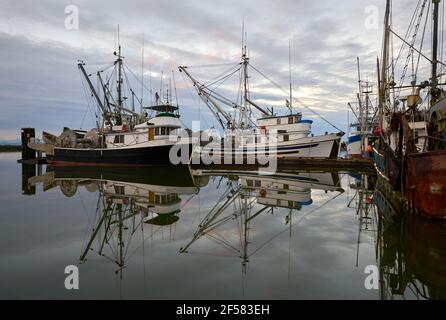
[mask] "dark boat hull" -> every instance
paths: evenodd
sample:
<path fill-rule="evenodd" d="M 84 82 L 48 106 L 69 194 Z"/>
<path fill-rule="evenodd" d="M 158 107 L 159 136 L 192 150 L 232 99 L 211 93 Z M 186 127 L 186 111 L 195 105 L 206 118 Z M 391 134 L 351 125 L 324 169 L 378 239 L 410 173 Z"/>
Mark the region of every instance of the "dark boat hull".
<path fill-rule="evenodd" d="M 404 195 L 411 210 L 415 212 L 431 218 L 446 218 L 446 150 L 429 152 L 413 153 L 406 156 L 403 163 L 395 157 L 390 147 L 386 146 L 384 154 L 381 154 L 374 149 L 374 159 L 376 168 L 387 180 L 392 186 L 394 191 L 401 191 Z"/>
<path fill-rule="evenodd" d="M 430 217 L 439 218 L 446 218 L 446 151 L 435 151 L 408 155 L 405 162 L 405 187 L 408 200 L 410 206 L 422 214 Z"/>
<path fill-rule="evenodd" d="M 137 166 L 154 165 L 172 165 L 169 154 L 172 145 L 165 145 L 161 146 L 155 146 L 134 148 L 118 149 L 85 149 L 55 148 L 54 151 L 54 155 L 47 155 L 47 162 L 49 165 L 80 166 L 124 166 L 133 165 Z M 192 144 L 188 144 L 188 153 L 187 158 L 189 161 L 192 150 Z"/>

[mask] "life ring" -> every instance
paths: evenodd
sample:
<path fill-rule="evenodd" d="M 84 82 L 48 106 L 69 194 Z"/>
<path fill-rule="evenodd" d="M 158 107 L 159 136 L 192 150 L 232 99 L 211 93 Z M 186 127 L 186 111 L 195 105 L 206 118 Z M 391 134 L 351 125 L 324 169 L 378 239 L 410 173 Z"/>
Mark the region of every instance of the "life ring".
<path fill-rule="evenodd" d="M 259 193 L 261 197 L 265 197 L 267 193 L 265 189 L 261 189 L 259 192 Z"/>

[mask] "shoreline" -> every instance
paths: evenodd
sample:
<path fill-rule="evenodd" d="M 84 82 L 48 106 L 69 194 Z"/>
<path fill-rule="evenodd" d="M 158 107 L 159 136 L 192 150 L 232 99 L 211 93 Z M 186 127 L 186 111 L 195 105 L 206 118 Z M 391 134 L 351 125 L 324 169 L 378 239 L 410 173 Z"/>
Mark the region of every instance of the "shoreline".
<path fill-rule="evenodd" d="M 0 145 L 0 153 L 7 153 L 16 152 L 20 152 L 22 151 L 22 147 L 19 145 Z"/>

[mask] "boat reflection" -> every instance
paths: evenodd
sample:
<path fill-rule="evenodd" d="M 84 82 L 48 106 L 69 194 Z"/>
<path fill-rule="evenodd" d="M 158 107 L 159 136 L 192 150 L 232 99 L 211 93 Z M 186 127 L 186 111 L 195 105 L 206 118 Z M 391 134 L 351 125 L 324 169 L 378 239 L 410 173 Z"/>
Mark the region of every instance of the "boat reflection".
<path fill-rule="evenodd" d="M 183 202 L 181 196 L 187 196 L 192 197 L 199 192 L 191 175 L 188 167 L 155 167 L 143 169 L 127 168 L 123 170 L 111 168 L 92 168 L 48 167 L 45 175 L 32 177 L 27 180 L 31 186 L 42 182 L 44 191 L 58 187 L 65 196 L 70 197 L 75 195 L 79 187 L 83 187 L 89 192 L 99 193 L 96 207 L 92 235 L 88 238 L 87 243 L 80 256 L 80 262 L 85 262 L 90 252 L 95 252 L 113 262 L 118 266 L 117 272 L 122 278 L 122 271 L 126 266 L 126 261 L 129 251 L 131 239 L 137 232 L 144 240 L 144 225 L 151 225 L 152 236 L 165 228 L 169 228 L 169 236 L 173 235 L 173 227 L 178 220 L 182 207 L 187 201 Z"/>
<path fill-rule="evenodd" d="M 257 171 L 229 170 L 191 170 L 187 167 L 166 167 L 129 169 L 84 167 L 80 168 L 58 167 L 48 167 L 45 174 L 28 178 L 28 184 L 34 186 L 41 182 L 45 191 L 58 187 L 65 196 L 73 197 L 82 186 L 86 191 L 98 193 L 98 197 L 92 231 L 80 256 L 80 261 L 84 263 L 93 252 L 114 262 L 118 267 L 116 271 L 122 276 L 122 271 L 126 266 L 126 260 L 132 237 L 138 236 L 141 245 L 148 239 L 147 234 L 151 238 L 164 228 L 168 228 L 169 238 L 173 239 L 176 225 L 180 219 L 180 213 L 185 205 L 199 193 L 200 188 L 207 187 L 211 180 L 220 179 L 221 185 L 225 185 L 225 189 L 201 222 L 191 241 L 179 251 L 184 253 L 195 242 L 203 236 L 214 232 L 226 222 L 240 219 L 243 231 L 244 246 L 239 253 L 245 273 L 249 257 L 247 245 L 249 241 L 249 226 L 252 220 L 263 213 L 284 213 L 284 226 L 289 225 L 291 230 L 293 215 L 304 207 L 313 205 L 312 190 L 322 190 L 334 192 L 338 195 L 345 191 L 340 186 L 339 174 L 318 171 L 308 172 L 279 171 L 273 174 L 262 175 Z"/>
<path fill-rule="evenodd" d="M 84 168 L 48 167 L 44 174 L 26 178 L 25 187 L 30 188 L 41 182 L 44 190 L 59 189 L 66 197 L 72 197 L 81 192 L 97 195 L 95 200 L 94 216 L 90 218 L 91 226 L 80 250 L 80 262 L 96 259 L 104 259 L 116 264 L 115 270 L 120 279 L 135 250 L 152 250 L 152 240 L 171 241 L 174 251 L 189 255 L 198 253 L 213 256 L 230 256 L 240 263 L 244 288 L 247 280 L 247 271 L 253 256 L 261 250 L 268 251 L 280 235 L 289 237 L 290 255 L 292 243 L 291 233 L 300 222 L 315 211 L 329 207 L 332 200 L 345 193 L 340 183 L 347 181 L 348 193 L 353 192 L 347 200 L 347 205 L 358 218 L 357 254 L 361 243 L 374 239 L 376 259 L 380 272 L 380 298 L 385 299 L 446 299 L 446 222 L 430 221 L 404 212 L 404 206 L 388 193 L 380 178 L 370 175 L 349 175 L 344 181 L 337 172 L 308 171 L 278 171 L 273 174 L 263 174 L 257 171 L 191 169 L 187 167 L 169 167 L 128 169 L 98 168 Z M 205 197 L 205 215 L 201 217 L 198 211 L 201 201 L 193 198 L 200 194 Z M 178 229 L 181 233 L 180 240 L 174 238 Z M 143 247 L 149 241 L 149 247 Z"/>
<path fill-rule="evenodd" d="M 380 295 L 381 299 L 415 298 L 420 299 L 446 299 L 446 243 L 446 223 L 442 221 L 436 221 L 411 214 L 401 214 L 401 208 L 391 203 L 396 200 L 383 198 L 383 193 L 376 191 L 375 196 L 375 203 L 378 210 L 378 223 L 377 256 L 379 262 L 381 279 Z"/>
<path fill-rule="evenodd" d="M 194 175 L 199 176 L 225 177 L 227 182 L 224 190 L 217 201 L 206 215 L 199 223 L 190 241 L 180 249 L 180 253 L 190 253 L 193 246 L 204 247 L 199 245 L 200 240 L 206 238 L 211 240 L 223 248 L 225 253 L 229 253 L 241 259 L 242 273 L 245 277 L 250 257 L 260 250 L 282 233 L 289 231 L 291 237 L 292 226 L 307 215 L 323 206 L 344 192 L 340 184 L 339 173 L 325 172 L 316 171 L 312 172 L 279 171 L 272 174 L 262 174 L 256 171 L 216 170 L 193 170 Z M 284 228 L 277 234 L 271 236 L 265 232 L 255 232 L 256 239 L 250 239 L 254 228 L 252 222 L 260 215 L 275 214 L 283 219 Z M 323 190 L 327 192 L 334 192 L 334 196 L 322 204 L 314 205 L 312 198 L 312 190 Z M 215 250 L 205 245 L 202 254 L 215 255 Z M 303 207 L 313 205 L 312 209 L 296 217 Z M 233 228 L 234 232 L 229 232 L 224 228 L 231 222 L 236 222 Z M 258 245 L 255 249 L 249 250 L 249 244 L 254 242 Z M 224 236 L 228 234 L 233 236 Z"/>

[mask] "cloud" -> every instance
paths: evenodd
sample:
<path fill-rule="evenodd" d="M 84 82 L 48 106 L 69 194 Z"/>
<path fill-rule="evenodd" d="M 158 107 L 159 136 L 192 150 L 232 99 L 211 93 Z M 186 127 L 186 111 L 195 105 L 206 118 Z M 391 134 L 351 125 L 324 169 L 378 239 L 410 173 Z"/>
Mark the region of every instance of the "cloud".
<path fill-rule="evenodd" d="M 127 65 L 140 77 L 141 69 L 141 50 L 143 38 L 145 45 L 144 63 L 146 87 L 151 83 L 153 91 L 160 89 L 159 77 L 149 77 L 150 73 L 159 74 L 164 70 L 165 84 L 178 65 L 197 65 L 240 61 L 242 20 L 245 21 L 251 64 L 260 69 L 283 88 L 288 88 L 288 42 L 291 41 L 292 55 L 292 75 L 294 94 L 301 102 L 323 114 L 332 122 L 345 130 L 347 115 L 346 102 L 353 99 L 356 89 L 356 56 L 361 56 L 365 68 L 372 71 L 380 44 L 381 30 L 367 31 L 364 25 L 366 5 L 378 5 L 382 9 L 382 1 L 344 1 L 335 5 L 332 1 L 238 1 L 228 0 L 219 2 L 197 1 L 133 1 L 131 6 L 122 2 L 96 1 L 76 1 L 79 11 L 79 31 L 64 29 L 65 4 L 55 0 L 45 0 L 36 6 L 30 1 L 15 2 L 9 1 L 2 2 L 0 13 L 0 58 L 8 63 L 0 64 L 0 105 L 5 116 L 0 119 L 0 139 L 19 135 L 19 127 L 34 126 L 39 132 L 44 129 L 58 133 L 63 126 L 88 128 L 95 125 L 95 104 L 87 105 L 90 99 L 83 89 L 83 82 L 76 65 L 78 59 L 85 61 L 88 72 L 93 72 L 112 62 L 116 36 L 116 26 L 120 24 L 120 40 Z M 194 91 L 190 82 L 176 72 L 175 76 L 183 121 L 187 125 L 209 113 Z M 252 98 L 266 105 L 283 106 L 287 95 L 251 71 Z M 238 87 L 233 83 L 222 88 L 224 93 L 236 98 Z M 318 121 L 314 126 L 316 133 L 335 130 Z M 205 81 L 217 75 L 208 70 L 200 73 Z M 296 102 L 295 106 L 307 116 L 312 114 Z M 204 123 L 217 123 L 210 116 Z M 133 78 L 135 89 L 141 85 Z M 145 102 L 151 99 L 146 91 Z"/>

